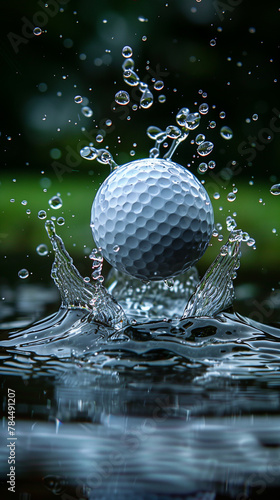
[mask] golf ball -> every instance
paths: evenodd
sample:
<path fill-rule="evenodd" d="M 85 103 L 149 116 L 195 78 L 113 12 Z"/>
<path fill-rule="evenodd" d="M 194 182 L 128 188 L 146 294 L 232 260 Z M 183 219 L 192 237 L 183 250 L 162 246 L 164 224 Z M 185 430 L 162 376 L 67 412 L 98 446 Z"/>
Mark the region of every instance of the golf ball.
<path fill-rule="evenodd" d="M 200 259 L 207 247 L 213 231 L 214 219 L 212 204 L 205 189 L 196 177 L 184 167 L 170 160 L 148 158 L 130 162 L 114 170 L 106 179 L 100 187 L 93 202 L 91 216 L 91 226 L 96 246 L 101 249 L 104 258 L 115 268 L 122 272 L 143 280 L 161 280 L 169 279 L 184 272 Z"/>

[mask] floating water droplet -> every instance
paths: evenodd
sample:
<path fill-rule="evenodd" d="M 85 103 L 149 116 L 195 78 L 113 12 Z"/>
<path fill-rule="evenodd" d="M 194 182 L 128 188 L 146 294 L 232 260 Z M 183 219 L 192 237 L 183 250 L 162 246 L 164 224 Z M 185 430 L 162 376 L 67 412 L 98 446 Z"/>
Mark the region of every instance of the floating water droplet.
<path fill-rule="evenodd" d="M 216 200 L 220 199 L 220 194 L 217 192 L 213 194 L 213 198 Z"/>
<path fill-rule="evenodd" d="M 210 121 L 209 126 L 211 129 L 215 128 L 216 126 L 216 122 L 214 121 Z"/>
<path fill-rule="evenodd" d="M 176 122 L 177 122 L 179 126 L 186 126 L 186 123 L 187 117 L 189 113 L 190 112 L 188 108 L 181 108 L 177 114 L 176 117 Z"/>
<path fill-rule="evenodd" d="M 259 120 L 258 119 L 258 114 L 253 114 L 252 116 L 252 120 L 255 121 Z"/>
<path fill-rule="evenodd" d="M 216 162 L 214 160 L 210 160 L 208 163 L 208 168 L 210 169 L 214 169 L 216 165 Z"/>
<path fill-rule="evenodd" d="M 47 215 L 46 211 L 42 210 L 41 209 L 38 213 L 38 218 L 41 219 L 45 219 Z"/>
<path fill-rule="evenodd" d="M 97 158 L 98 154 L 98 150 L 96 148 L 88 146 L 86 146 L 80 150 L 80 156 L 85 159 L 89 160 L 93 160 Z"/>
<path fill-rule="evenodd" d="M 198 145 L 202 143 L 205 139 L 205 138 L 204 134 L 198 134 L 195 139 L 195 143 Z"/>
<path fill-rule="evenodd" d="M 232 139 L 233 135 L 233 132 L 231 128 L 227 126 L 223 126 L 220 131 L 220 134 L 222 138 L 228 140 Z"/>
<path fill-rule="evenodd" d="M 166 96 L 163 94 L 162 94 L 158 96 L 158 102 L 161 103 L 165 103 L 166 101 Z"/>
<path fill-rule="evenodd" d="M 27 205 L 27 201 L 26 200 L 22 200 L 21 203 L 24 207 L 25 206 Z"/>
<path fill-rule="evenodd" d="M 168 138 L 174 139 L 178 139 L 182 135 L 181 130 L 177 127 L 172 125 L 167 127 L 165 132 L 166 132 Z"/>
<path fill-rule="evenodd" d="M 107 119 L 105 123 L 106 126 L 109 127 L 112 125 L 112 120 L 108 119 Z"/>
<path fill-rule="evenodd" d="M 147 41 L 147 36 L 143 35 L 145 36 L 142 36 L 142 41 Z"/>
<path fill-rule="evenodd" d="M 209 154 L 210 154 L 214 147 L 214 145 L 212 142 L 208 141 L 204 141 L 199 145 L 197 149 L 197 153 L 201 156 L 205 156 Z"/>
<path fill-rule="evenodd" d="M 127 59 L 125 59 L 122 65 L 122 69 L 125 71 L 129 70 L 133 70 L 134 68 L 134 64 L 135 64 L 133 59 L 129 58 Z"/>
<path fill-rule="evenodd" d="M 78 95 L 77 94 L 74 98 L 75 103 L 82 103 L 83 101 L 83 100 L 82 96 Z"/>
<path fill-rule="evenodd" d="M 209 109 L 209 107 L 207 103 L 204 103 L 199 106 L 199 110 L 200 114 L 204 114 L 203 115 L 208 113 Z"/>
<path fill-rule="evenodd" d="M 198 168 L 199 172 L 204 173 L 207 171 L 208 167 L 208 166 L 205 162 L 201 162 L 203 163 L 200 163 Z"/>
<path fill-rule="evenodd" d="M 96 142 L 100 143 L 103 142 L 103 135 L 99 134 L 96 136 Z"/>
<path fill-rule="evenodd" d="M 139 85 L 139 89 L 142 93 L 148 88 L 148 84 L 144 82 L 142 82 L 140 81 Z"/>
<path fill-rule="evenodd" d="M 120 90 L 115 95 L 115 102 L 120 105 L 125 105 L 129 103 L 130 101 L 130 97 L 128 93 L 126 91 Z"/>
<path fill-rule="evenodd" d="M 35 27 L 33 30 L 33 34 L 36 36 L 38 36 L 42 34 L 43 32 L 41 28 L 39 27 Z"/>
<path fill-rule="evenodd" d="M 186 122 L 186 127 L 191 130 L 193 130 L 199 126 L 201 117 L 199 113 L 195 112 L 196 113 L 190 113 L 187 115 Z"/>
<path fill-rule="evenodd" d="M 146 89 L 142 95 L 140 100 L 140 104 L 142 108 L 147 109 L 151 107 L 153 103 L 153 95 L 149 89 Z"/>
<path fill-rule="evenodd" d="M 26 269 L 25 268 L 21 269 L 19 272 L 18 270 L 18 274 L 19 278 L 24 279 L 28 278 L 29 276 L 29 271 Z"/>
<path fill-rule="evenodd" d="M 49 204 L 52 209 L 59 209 L 61 208 L 63 203 L 62 202 L 62 198 L 61 200 L 60 196 L 56 195 L 57 196 L 53 196 L 49 201 Z"/>
<path fill-rule="evenodd" d="M 64 225 L 65 221 L 66 220 L 62 217 L 58 217 L 57 222 L 58 225 L 60 226 Z"/>
<path fill-rule="evenodd" d="M 87 106 L 83 106 L 81 109 L 82 112 L 84 116 L 89 118 L 90 117 L 93 115 L 93 112 L 91 108 Z"/>
<path fill-rule="evenodd" d="M 228 192 L 227 199 L 229 202 L 232 202 L 236 200 L 236 195 L 232 192 L 230 192 L 229 194 Z"/>
<path fill-rule="evenodd" d="M 270 193 L 274 195 L 280 195 L 280 184 L 277 184 L 273 185 L 270 189 Z"/>
<path fill-rule="evenodd" d="M 221 111 L 219 115 L 220 118 L 223 119 L 226 117 L 226 113 L 223 111 Z"/>
<path fill-rule="evenodd" d="M 126 58 L 130 58 L 133 54 L 133 51 L 131 47 L 129 46 L 124 46 L 122 50 L 122 56 Z"/>
<path fill-rule="evenodd" d="M 138 86 L 140 82 L 140 79 L 138 75 L 131 69 L 126 69 L 123 74 L 123 76 L 125 83 L 131 86 Z"/>
<path fill-rule="evenodd" d="M 247 241 L 247 245 L 251 247 L 254 245 L 255 245 L 255 239 L 251 238 L 250 237 Z"/>
<path fill-rule="evenodd" d="M 48 253 L 48 249 L 47 245 L 43 244 L 39 244 L 36 248 L 36 253 L 37 251 L 38 255 L 42 256 L 46 256 Z"/>
<path fill-rule="evenodd" d="M 160 80 L 157 80 L 154 84 L 154 89 L 158 91 L 163 89 L 164 85 L 164 82 Z"/>
<path fill-rule="evenodd" d="M 147 135 L 150 139 L 154 140 L 158 140 L 156 139 L 164 132 L 161 129 L 155 126 L 149 126 L 147 129 Z"/>
<path fill-rule="evenodd" d="M 215 39 L 211 39 L 210 42 L 210 46 L 215 46 L 216 44 L 216 40 Z"/>

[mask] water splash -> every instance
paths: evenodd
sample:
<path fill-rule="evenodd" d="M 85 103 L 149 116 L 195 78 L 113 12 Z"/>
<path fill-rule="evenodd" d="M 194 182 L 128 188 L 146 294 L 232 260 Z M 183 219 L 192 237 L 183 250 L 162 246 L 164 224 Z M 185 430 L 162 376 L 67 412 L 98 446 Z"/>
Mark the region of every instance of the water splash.
<path fill-rule="evenodd" d="M 123 310 L 112 296 L 107 291 L 105 287 L 97 280 L 93 284 L 86 283 L 74 265 L 72 259 L 66 250 L 62 240 L 55 232 L 55 226 L 53 222 L 49 220 L 44 223 L 55 254 L 55 259 L 52 268 L 51 275 L 60 292 L 62 302 L 60 307 L 70 309 L 86 309 L 90 314 L 87 321 L 95 321 L 118 329 L 123 327 L 127 322 L 125 314 Z"/>
<path fill-rule="evenodd" d="M 228 241 L 221 249 L 219 254 L 207 271 L 198 285 L 195 292 L 188 302 L 183 314 L 183 318 L 191 317 L 213 316 L 222 311 L 227 309 L 232 306 L 234 298 L 234 293 L 233 280 L 236 276 L 236 271 L 239 267 L 241 253 L 240 251 L 243 234 L 239 229 L 231 233 Z"/>

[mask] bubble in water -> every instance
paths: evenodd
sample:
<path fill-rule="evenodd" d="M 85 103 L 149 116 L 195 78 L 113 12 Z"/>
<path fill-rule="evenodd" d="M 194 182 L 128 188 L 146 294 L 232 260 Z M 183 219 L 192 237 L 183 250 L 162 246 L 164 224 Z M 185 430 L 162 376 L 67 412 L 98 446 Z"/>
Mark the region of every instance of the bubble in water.
<path fill-rule="evenodd" d="M 18 274 L 19 278 L 23 279 L 27 279 L 25 278 L 29 277 L 29 271 L 26 269 L 25 268 L 21 269 L 19 272 L 18 270 Z"/>
<path fill-rule="evenodd" d="M 162 90 L 164 86 L 164 82 L 160 80 L 157 80 L 154 84 L 154 89 L 160 91 L 158 90 Z"/>
<path fill-rule="evenodd" d="M 128 93 L 126 91 L 120 90 L 115 95 L 115 102 L 120 105 L 125 105 L 129 103 L 130 101 L 130 97 Z"/>
<path fill-rule="evenodd" d="M 133 53 L 133 51 L 131 47 L 129 46 L 124 46 L 122 50 L 122 53 L 123 57 L 128 58 L 132 57 Z"/>
<path fill-rule="evenodd" d="M 151 107 L 153 103 L 153 95 L 149 89 L 146 89 L 142 95 L 140 100 L 140 104 L 142 108 L 147 109 Z"/>
<path fill-rule="evenodd" d="M 59 226 L 64 225 L 65 221 L 66 220 L 62 217 L 58 217 L 57 222 L 57 223 Z"/>
<path fill-rule="evenodd" d="M 280 184 L 277 184 L 273 185 L 270 189 L 270 193 L 274 195 L 280 195 Z"/>
<path fill-rule="evenodd" d="M 220 134 L 222 138 L 228 140 L 232 139 L 233 135 L 233 132 L 231 128 L 227 126 L 223 126 L 220 131 Z"/>
<path fill-rule="evenodd" d="M 48 253 L 48 249 L 47 245 L 43 244 L 39 244 L 36 248 L 36 253 L 37 251 L 38 255 L 42 256 L 46 256 Z"/>
<path fill-rule="evenodd" d="M 212 142 L 208 141 L 204 141 L 198 146 L 197 151 L 200 156 L 205 156 L 209 154 L 210 154 L 214 147 L 214 145 Z"/>
<path fill-rule="evenodd" d="M 98 154 L 98 152 L 95 147 L 86 146 L 80 150 L 80 156 L 85 159 L 89 160 L 93 160 L 97 158 Z"/>
<path fill-rule="evenodd" d="M 42 210 L 41 209 L 38 213 L 38 218 L 41 219 L 45 219 L 47 215 L 46 211 Z"/>
<path fill-rule="evenodd" d="M 41 28 L 39 27 L 35 27 L 33 30 L 33 34 L 36 36 L 38 36 L 42 34 L 43 32 Z"/>
<path fill-rule="evenodd" d="M 89 118 L 90 117 L 93 115 L 93 112 L 91 108 L 87 106 L 83 106 L 81 109 L 82 112 L 84 116 Z"/>
<path fill-rule="evenodd" d="M 52 209 L 59 209 L 61 208 L 63 203 L 62 202 L 62 198 L 61 200 L 60 196 L 56 195 L 57 196 L 53 196 L 49 201 L 49 204 Z"/>
<path fill-rule="evenodd" d="M 227 196 L 227 200 L 230 202 L 232 202 L 236 200 L 236 195 L 232 192 L 230 192 Z"/>
<path fill-rule="evenodd" d="M 78 95 L 77 94 L 74 98 L 75 103 L 82 103 L 83 101 L 83 100 L 82 96 Z"/>
<path fill-rule="evenodd" d="M 203 115 L 208 113 L 209 107 L 207 103 L 204 103 L 199 106 L 199 110 L 200 114 L 204 114 Z"/>

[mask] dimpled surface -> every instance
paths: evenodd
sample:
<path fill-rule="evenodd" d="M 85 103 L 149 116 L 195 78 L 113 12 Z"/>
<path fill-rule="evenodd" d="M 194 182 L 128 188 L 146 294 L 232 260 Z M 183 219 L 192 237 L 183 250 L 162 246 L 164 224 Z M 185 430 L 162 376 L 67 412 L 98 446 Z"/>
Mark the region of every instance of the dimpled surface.
<path fill-rule="evenodd" d="M 213 209 L 208 194 L 202 185 L 192 173 L 180 165 L 169 160 L 149 158 L 130 162 L 118 168 L 110 174 L 98 190 L 92 206 L 91 225 L 94 239 L 97 247 L 101 247 L 103 256 L 112 266 L 125 273 L 144 280 L 160 280 L 170 278 L 184 272 L 196 262 L 205 252 L 212 234 L 214 220 Z"/>

